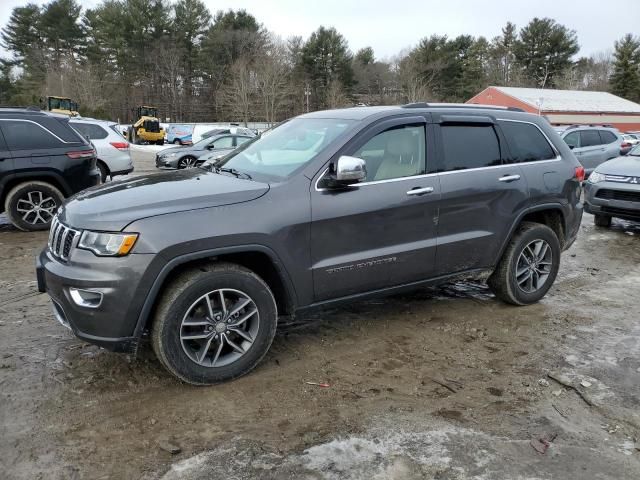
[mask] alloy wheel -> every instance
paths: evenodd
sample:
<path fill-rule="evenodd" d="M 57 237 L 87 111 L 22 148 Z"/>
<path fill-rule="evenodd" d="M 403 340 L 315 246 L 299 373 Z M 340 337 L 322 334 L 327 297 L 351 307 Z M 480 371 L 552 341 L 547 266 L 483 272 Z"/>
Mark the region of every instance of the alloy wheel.
<path fill-rule="evenodd" d="M 534 293 L 543 287 L 549 276 L 552 268 L 553 254 L 550 245 L 544 240 L 539 239 L 533 241 L 526 245 L 520 254 L 516 266 L 516 280 L 520 289 L 526 293 Z"/>
<path fill-rule="evenodd" d="M 259 313 L 256 305 L 252 298 L 244 292 L 233 289 L 219 289 L 210 292 L 197 299 L 189 308 L 183 318 L 180 329 L 180 340 L 184 351 L 190 359 L 199 365 L 206 367 L 220 367 L 228 365 L 236 361 L 246 353 L 251 348 L 259 330 Z"/>
<path fill-rule="evenodd" d="M 179 167 L 182 168 L 194 168 L 196 165 L 196 159 L 192 157 L 186 157 L 182 159 L 181 159 L 179 163 Z"/>
<path fill-rule="evenodd" d="M 17 200 L 16 207 L 17 212 L 21 215 L 23 221 L 33 225 L 44 224 L 51 222 L 58 204 L 52 196 L 45 196 L 46 194 L 38 190 L 25 192 L 22 197 Z"/>

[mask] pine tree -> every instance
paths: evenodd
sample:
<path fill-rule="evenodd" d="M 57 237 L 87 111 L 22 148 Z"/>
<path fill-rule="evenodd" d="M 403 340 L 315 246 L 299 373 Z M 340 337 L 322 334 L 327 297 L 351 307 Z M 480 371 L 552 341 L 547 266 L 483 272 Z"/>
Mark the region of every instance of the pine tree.
<path fill-rule="evenodd" d="M 620 41 L 616 41 L 615 45 L 613 73 L 610 79 L 611 91 L 615 94 L 632 101 L 640 101 L 640 40 L 631 34 L 626 34 Z"/>

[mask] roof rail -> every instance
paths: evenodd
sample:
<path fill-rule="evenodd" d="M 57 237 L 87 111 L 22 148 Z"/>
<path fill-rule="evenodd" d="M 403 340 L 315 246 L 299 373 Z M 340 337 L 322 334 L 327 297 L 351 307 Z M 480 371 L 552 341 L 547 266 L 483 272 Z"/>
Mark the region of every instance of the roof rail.
<path fill-rule="evenodd" d="M 473 104 L 442 103 L 434 103 L 430 104 L 425 102 L 416 102 L 407 104 L 401 106 L 401 108 L 465 108 L 474 109 L 505 110 L 517 112 L 526 112 L 522 109 L 517 107 L 511 107 L 491 105 Z"/>

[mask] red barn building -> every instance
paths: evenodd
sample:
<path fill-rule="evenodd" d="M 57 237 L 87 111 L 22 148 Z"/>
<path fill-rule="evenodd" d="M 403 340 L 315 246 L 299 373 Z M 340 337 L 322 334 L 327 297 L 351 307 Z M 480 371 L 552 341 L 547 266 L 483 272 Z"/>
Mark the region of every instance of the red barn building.
<path fill-rule="evenodd" d="M 543 89 L 510 87 L 500 87 L 490 86 L 470 99 L 465 103 L 517 107 L 529 112 L 543 115 L 554 125 L 592 124 L 603 125 L 612 125 L 622 132 L 640 131 L 640 104 L 629 101 L 606 92 Z"/>

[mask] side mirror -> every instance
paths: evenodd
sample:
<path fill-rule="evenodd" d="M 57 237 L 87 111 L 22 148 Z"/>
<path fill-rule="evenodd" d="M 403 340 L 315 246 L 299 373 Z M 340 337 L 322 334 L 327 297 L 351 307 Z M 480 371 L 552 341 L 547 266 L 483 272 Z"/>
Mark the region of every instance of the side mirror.
<path fill-rule="evenodd" d="M 341 156 L 333 166 L 327 179 L 327 186 L 330 188 L 339 188 L 355 184 L 364 181 L 367 175 L 366 168 L 366 162 L 362 159 L 356 157 L 346 156 Z"/>

